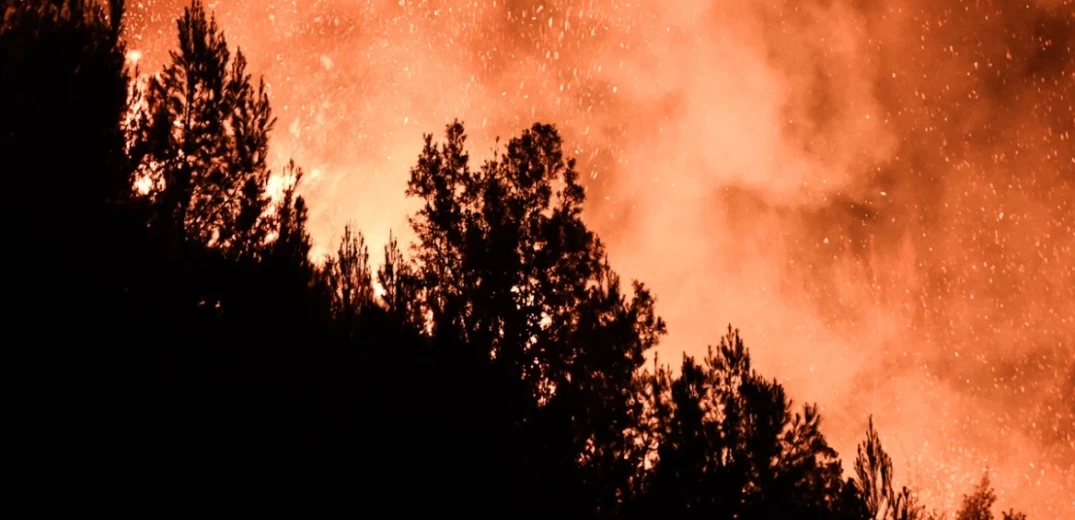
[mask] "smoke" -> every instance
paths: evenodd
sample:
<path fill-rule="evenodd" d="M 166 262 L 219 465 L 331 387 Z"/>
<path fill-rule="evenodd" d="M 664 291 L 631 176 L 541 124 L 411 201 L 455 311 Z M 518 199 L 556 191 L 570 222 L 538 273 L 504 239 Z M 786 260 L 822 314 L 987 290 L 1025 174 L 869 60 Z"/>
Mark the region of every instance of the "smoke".
<path fill-rule="evenodd" d="M 354 221 L 376 248 L 391 230 L 407 237 L 405 183 L 425 132 L 439 133 L 456 116 L 467 124 L 473 157 L 486 157 L 497 136 L 507 138 L 537 119 L 558 124 L 589 181 L 588 220 L 608 244 L 614 267 L 653 286 L 672 333 L 662 347 L 662 360 L 677 361 L 680 351 L 700 355 L 729 321 L 742 329 L 761 370 L 784 381 L 796 398 L 821 404 L 831 442 L 849 459 L 872 412 L 902 480 L 923 490 L 929 503 L 950 510 L 989 466 L 1002 506 L 1020 508 L 1036 519 L 1075 517 L 1075 253 L 1075 64 L 1075 9 L 1070 1 L 781 1 L 537 0 L 220 2 L 213 4 L 232 44 L 240 45 L 269 83 L 279 121 L 272 146 L 279 164 L 292 156 L 308 171 L 302 191 L 311 199 L 317 246 L 330 250 L 345 222 Z M 128 27 L 143 70 L 155 69 L 175 40 L 171 23 L 183 3 L 155 1 L 133 5 Z"/>

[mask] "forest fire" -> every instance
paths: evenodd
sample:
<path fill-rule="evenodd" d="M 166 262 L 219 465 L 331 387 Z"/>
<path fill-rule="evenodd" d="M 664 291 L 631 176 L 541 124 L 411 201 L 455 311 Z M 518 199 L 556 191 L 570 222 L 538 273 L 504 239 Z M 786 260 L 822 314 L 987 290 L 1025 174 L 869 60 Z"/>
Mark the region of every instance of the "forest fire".
<path fill-rule="evenodd" d="M 424 132 L 437 134 L 455 117 L 466 122 L 474 156 L 486 158 L 496 136 L 509 136 L 536 120 L 557 124 L 588 178 L 587 220 L 609 244 L 612 262 L 626 276 L 640 278 L 653 287 L 671 332 L 660 348 L 665 360 L 703 351 L 731 321 L 751 338 L 759 367 L 783 381 L 797 399 L 820 402 L 833 443 L 847 459 L 871 411 L 882 431 L 898 432 L 897 470 L 948 510 L 988 465 L 1002 500 L 1040 519 L 1075 515 L 1075 400 L 1075 207 L 1075 53 L 1075 10 L 1069 2 L 935 1 L 850 2 L 474 1 L 351 1 L 243 2 L 222 0 L 213 4 L 220 24 L 268 82 L 279 122 L 271 146 L 277 165 L 289 159 L 324 173 L 301 187 L 314 206 L 312 225 L 316 243 L 328 250 L 346 221 L 354 221 L 377 252 L 391 231 L 407 238 L 405 184 Z M 158 0 L 131 4 L 127 29 L 143 70 L 156 70 L 174 44 L 173 23 L 184 3 Z"/>
<path fill-rule="evenodd" d="M 923 520 L 938 512 L 964 520 L 990 520 L 995 502 L 1004 520 L 1075 518 L 1075 9 L 1070 0 L 889 0 L 684 0 L 295 0 L 291 2 L 6 0 L 0 13 L 0 148 L 20 194 L 49 194 L 16 229 L 32 239 L 42 261 L 17 261 L 18 326 L 61 344 L 93 344 L 70 378 L 48 359 L 33 391 L 52 400 L 45 438 L 64 467 L 119 469 L 120 480 L 83 478 L 80 492 L 95 496 L 95 484 L 163 505 L 178 496 L 332 496 L 388 504 L 391 492 L 421 493 L 418 509 L 601 518 L 714 517 Z"/>

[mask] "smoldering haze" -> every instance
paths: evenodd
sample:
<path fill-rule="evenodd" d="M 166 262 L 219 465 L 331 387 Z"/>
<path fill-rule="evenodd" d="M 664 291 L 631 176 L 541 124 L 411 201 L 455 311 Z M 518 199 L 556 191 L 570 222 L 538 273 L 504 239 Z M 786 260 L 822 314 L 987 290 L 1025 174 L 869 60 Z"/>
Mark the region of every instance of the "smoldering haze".
<path fill-rule="evenodd" d="M 278 162 L 294 157 L 311 173 L 304 182 L 319 246 L 330 246 L 346 221 L 356 221 L 375 248 L 392 231 L 406 235 L 404 185 L 424 132 L 438 133 L 455 116 L 466 121 L 476 158 L 535 119 L 557 123 L 589 177 L 588 220 L 608 242 L 615 267 L 654 286 L 672 333 L 661 348 L 664 361 L 675 361 L 681 351 L 699 354 L 728 321 L 743 329 L 762 371 L 780 377 L 798 398 L 822 404 L 829 436 L 848 458 L 872 412 L 897 461 L 898 480 L 921 487 L 932 504 L 949 509 L 989 466 L 1002 503 L 1041 519 L 1075 516 L 1075 273 L 1075 209 L 1075 65 L 1075 9 L 1070 1 L 700 1 L 348 1 L 243 2 L 222 0 L 213 5 L 233 45 L 240 45 L 269 82 L 279 122 L 272 147 Z M 155 70 L 174 42 L 172 21 L 183 1 L 132 2 L 129 31 L 143 71 Z"/>

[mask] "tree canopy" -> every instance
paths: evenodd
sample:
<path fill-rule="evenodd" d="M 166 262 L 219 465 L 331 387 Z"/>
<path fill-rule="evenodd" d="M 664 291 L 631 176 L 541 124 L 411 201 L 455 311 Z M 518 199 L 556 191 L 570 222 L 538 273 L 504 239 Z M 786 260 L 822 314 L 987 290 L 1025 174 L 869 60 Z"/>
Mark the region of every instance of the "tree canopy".
<path fill-rule="evenodd" d="M 601 241 L 581 217 L 586 192 L 556 126 L 536 122 L 479 165 L 471 163 L 462 122 L 447 124 L 442 140 L 425 135 L 405 192 L 421 204 L 410 221 L 417 240 L 408 246 L 391 239 L 376 267 L 361 233 L 349 225 L 333 254 L 314 260 L 299 166 L 291 162 L 275 173 L 266 157 L 275 120 L 263 81 L 252 79 L 242 52 L 233 52 L 211 13 L 197 0 L 177 19 L 177 48 L 144 92 L 132 89 L 122 36 L 123 1 L 6 0 L 0 34 L 0 152 L 27 206 L 10 205 L 30 223 L 16 227 L 36 249 L 34 258 L 20 260 L 15 329 L 38 338 L 13 347 L 43 357 L 22 393 L 49 400 L 49 406 L 26 406 L 53 462 L 36 466 L 34 483 L 61 476 L 84 507 L 159 511 L 204 504 L 333 504 L 368 512 L 625 518 L 676 517 L 913 520 L 927 515 L 909 487 L 895 492 L 893 468 L 871 420 L 848 478 L 822 432 L 816 405 L 794 406 L 781 384 L 756 372 L 739 330 L 714 330 L 718 342 L 701 361 L 685 356 L 677 369 L 646 361 L 667 331 L 655 298 L 642 282 L 623 283 Z M 986 479 L 964 502 L 957 519 L 991 519 L 995 497 Z M 285 178 L 285 190 L 276 198 L 266 189 L 273 174 Z M 68 371 L 54 370 L 58 357 L 78 361 Z"/>

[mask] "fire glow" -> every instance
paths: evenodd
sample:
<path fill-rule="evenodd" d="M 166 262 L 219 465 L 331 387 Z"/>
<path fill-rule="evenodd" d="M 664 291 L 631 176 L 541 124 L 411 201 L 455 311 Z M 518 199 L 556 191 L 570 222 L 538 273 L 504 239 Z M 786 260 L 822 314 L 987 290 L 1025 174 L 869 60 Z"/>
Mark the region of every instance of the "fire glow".
<path fill-rule="evenodd" d="M 678 360 L 679 352 L 702 353 L 729 321 L 742 329 L 762 372 L 780 377 L 796 398 L 821 404 L 827 434 L 847 461 L 871 412 L 893 453 L 899 481 L 920 487 L 928 504 L 951 510 L 989 466 L 1000 501 L 1039 519 L 1075 517 L 1075 193 L 1075 7 L 1061 0 L 959 2 L 954 0 L 839 1 L 531 1 L 297 0 L 289 2 L 218 1 L 213 7 L 232 44 L 240 46 L 268 83 L 278 121 L 272 146 L 277 171 L 291 158 L 308 171 L 302 190 L 311 201 L 313 230 L 320 250 L 330 250 L 348 220 L 362 230 L 375 253 L 391 232 L 407 238 L 404 185 L 425 133 L 441 134 L 445 123 L 457 117 L 467 124 L 473 156 L 486 157 L 497 136 L 507 138 L 536 120 L 558 124 L 589 178 L 588 220 L 608 244 L 615 268 L 652 286 L 672 333 L 661 346 L 663 360 Z M 179 0 L 145 0 L 129 4 L 130 59 L 143 73 L 156 70 L 174 44 L 173 20 L 185 3 Z"/>

